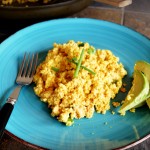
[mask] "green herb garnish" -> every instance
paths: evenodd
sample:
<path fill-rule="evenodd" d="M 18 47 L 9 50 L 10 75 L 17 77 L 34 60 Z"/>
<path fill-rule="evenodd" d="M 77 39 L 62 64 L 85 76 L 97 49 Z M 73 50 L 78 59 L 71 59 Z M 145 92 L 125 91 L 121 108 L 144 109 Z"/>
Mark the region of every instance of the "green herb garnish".
<path fill-rule="evenodd" d="M 78 43 L 78 47 L 83 47 L 84 45 L 84 43 L 80 43 L 79 45 Z"/>
<path fill-rule="evenodd" d="M 72 61 L 77 62 L 77 58 L 75 56 L 74 58 L 73 56 Z"/>
<path fill-rule="evenodd" d="M 82 49 L 79 60 L 77 64 L 76 71 L 75 69 L 74 77 L 77 77 L 80 69 L 81 64 L 84 54 L 84 49 Z"/>
<path fill-rule="evenodd" d="M 93 54 L 97 51 L 93 48 L 90 48 L 86 51 L 90 54 Z"/>
<path fill-rule="evenodd" d="M 51 67 L 52 70 L 56 72 L 60 71 L 59 70 L 59 68 L 53 67 Z"/>
<path fill-rule="evenodd" d="M 86 67 L 82 65 L 80 67 L 86 70 L 90 73 L 94 75 L 97 73 L 94 72 L 90 69 L 89 69 Z M 75 56 L 74 59 L 73 57 L 70 61 L 68 58 L 68 61 L 73 63 L 77 65 L 78 64 L 77 59 Z"/>
<path fill-rule="evenodd" d="M 67 126 L 71 126 L 74 122 L 74 120 L 70 118 L 68 118 L 66 125 Z"/>
<path fill-rule="evenodd" d="M 92 74 L 95 75 L 96 73 L 86 67 L 81 65 L 81 69 L 82 68 L 86 70 Z"/>

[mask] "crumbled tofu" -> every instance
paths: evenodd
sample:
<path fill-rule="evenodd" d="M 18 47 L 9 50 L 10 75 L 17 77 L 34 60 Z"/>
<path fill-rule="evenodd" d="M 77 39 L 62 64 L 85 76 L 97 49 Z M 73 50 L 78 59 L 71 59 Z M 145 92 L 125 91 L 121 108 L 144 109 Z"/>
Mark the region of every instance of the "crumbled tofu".
<path fill-rule="evenodd" d="M 36 73 L 33 80 L 36 85 L 34 88 L 36 95 L 40 97 L 41 101 L 47 103 L 49 108 L 52 110 L 51 115 L 56 118 L 61 122 L 65 123 L 68 127 L 73 124 L 73 119 L 79 119 L 84 117 L 89 118 L 93 117 L 94 112 L 105 114 L 110 108 L 110 100 L 114 98 L 119 91 L 122 85 L 122 79 L 127 73 L 123 66 L 119 61 L 119 58 L 113 55 L 113 53 L 109 50 L 102 50 L 98 49 L 93 53 L 89 54 L 89 49 L 93 48 L 89 43 L 85 43 L 80 46 L 82 42 L 75 42 L 71 40 L 67 43 L 61 44 L 54 43 L 54 47 L 50 50 L 49 50 L 46 58 L 37 68 Z M 81 65 L 93 71 L 95 75 L 83 68 L 80 68 L 78 75 L 75 79 L 74 74 L 76 68 L 76 64 L 72 63 L 71 60 L 79 60 L 82 49 L 84 49 L 84 55 L 82 60 Z M 121 104 L 117 103 L 114 103 L 116 107 Z"/>
<path fill-rule="evenodd" d="M 24 4 L 25 3 L 26 4 L 31 3 L 35 3 L 39 1 L 40 0 L 1 0 L 0 2 L 5 5 L 18 4 L 16 3 L 20 4 Z M 46 4 L 50 2 L 52 0 L 43 0 L 43 3 Z"/>
<path fill-rule="evenodd" d="M 115 108 L 116 107 L 120 106 L 120 103 L 118 102 L 112 102 L 112 104 Z"/>
<path fill-rule="evenodd" d="M 121 103 L 122 104 L 126 101 L 124 100 L 122 100 Z"/>
<path fill-rule="evenodd" d="M 114 116 L 115 112 L 114 111 L 111 112 Z"/>
<path fill-rule="evenodd" d="M 133 108 L 129 110 L 131 111 L 129 112 L 135 113 L 135 110 L 137 109 Z"/>
<path fill-rule="evenodd" d="M 122 84 L 124 88 L 125 87 L 128 85 L 125 83 Z"/>
<path fill-rule="evenodd" d="M 125 91 L 126 93 L 126 88 L 125 87 L 121 87 L 120 90 L 120 91 L 124 93 Z"/>
<path fill-rule="evenodd" d="M 121 116 L 125 116 L 126 112 L 121 112 L 120 114 Z"/>

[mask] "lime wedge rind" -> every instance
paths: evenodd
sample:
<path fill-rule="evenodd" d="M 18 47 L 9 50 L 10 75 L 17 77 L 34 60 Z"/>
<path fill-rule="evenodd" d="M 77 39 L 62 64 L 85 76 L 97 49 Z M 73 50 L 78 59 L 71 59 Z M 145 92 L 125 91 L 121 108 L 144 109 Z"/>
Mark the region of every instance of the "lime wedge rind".
<path fill-rule="evenodd" d="M 133 80 L 132 86 L 126 97 L 124 104 L 122 105 L 119 111 L 121 114 L 125 114 L 126 111 L 131 109 L 137 106 L 142 104 L 145 100 L 147 96 L 147 95 L 149 92 L 149 82 L 146 76 L 140 71 L 135 70 L 133 76 L 134 79 Z"/>
<path fill-rule="evenodd" d="M 141 60 L 140 60 L 136 62 L 134 68 L 134 70 L 138 70 L 144 73 L 147 78 L 149 82 L 149 87 L 150 85 L 150 64 L 148 62 Z M 150 109 L 150 90 L 149 88 L 149 92 L 146 98 L 145 97 L 146 102 Z M 141 105 L 142 107 L 142 104 Z"/>

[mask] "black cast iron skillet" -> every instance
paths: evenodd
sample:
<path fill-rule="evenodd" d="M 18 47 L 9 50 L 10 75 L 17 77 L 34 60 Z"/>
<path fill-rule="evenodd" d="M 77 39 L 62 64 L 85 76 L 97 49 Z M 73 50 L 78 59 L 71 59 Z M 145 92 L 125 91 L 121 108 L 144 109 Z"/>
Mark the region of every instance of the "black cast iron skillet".
<path fill-rule="evenodd" d="M 51 19 L 58 18 L 66 17 L 78 12 L 90 5 L 90 3 L 93 1 L 91 0 L 52 0 L 51 2 L 47 4 L 39 3 L 28 4 L 28 8 L 24 5 L 12 4 L 13 5 L 4 6 L 0 5 L 0 40 L 2 41 L 8 37 L 12 34 L 21 29 L 25 27 L 33 24 L 39 22 Z"/>
<path fill-rule="evenodd" d="M 40 3 L 30 4 L 26 7 L 25 5 L 18 5 L 14 4 L 6 6 L 0 6 L 0 19 L 16 20 L 20 19 L 27 20 L 32 20 L 36 19 L 41 20 L 45 19 L 58 18 L 68 16 L 80 11 L 85 8 L 90 4 L 92 0 L 52 0 L 51 3 L 45 4 Z"/>

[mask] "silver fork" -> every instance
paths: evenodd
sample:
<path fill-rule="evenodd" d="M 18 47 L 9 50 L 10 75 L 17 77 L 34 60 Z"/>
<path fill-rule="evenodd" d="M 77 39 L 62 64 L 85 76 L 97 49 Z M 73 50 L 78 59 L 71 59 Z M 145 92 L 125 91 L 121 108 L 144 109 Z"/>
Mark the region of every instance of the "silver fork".
<path fill-rule="evenodd" d="M 2 136 L 6 125 L 12 112 L 12 111 L 17 100 L 21 89 L 23 86 L 31 84 L 32 80 L 33 80 L 33 76 L 35 72 L 37 64 L 38 56 L 38 54 L 34 55 L 34 53 L 31 58 L 29 53 L 27 57 L 27 54 L 25 53 L 22 63 L 19 70 L 18 74 L 16 78 L 16 82 L 18 86 L 17 86 L 9 97 L 4 105 L 0 111 L 0 140 Z"/>

